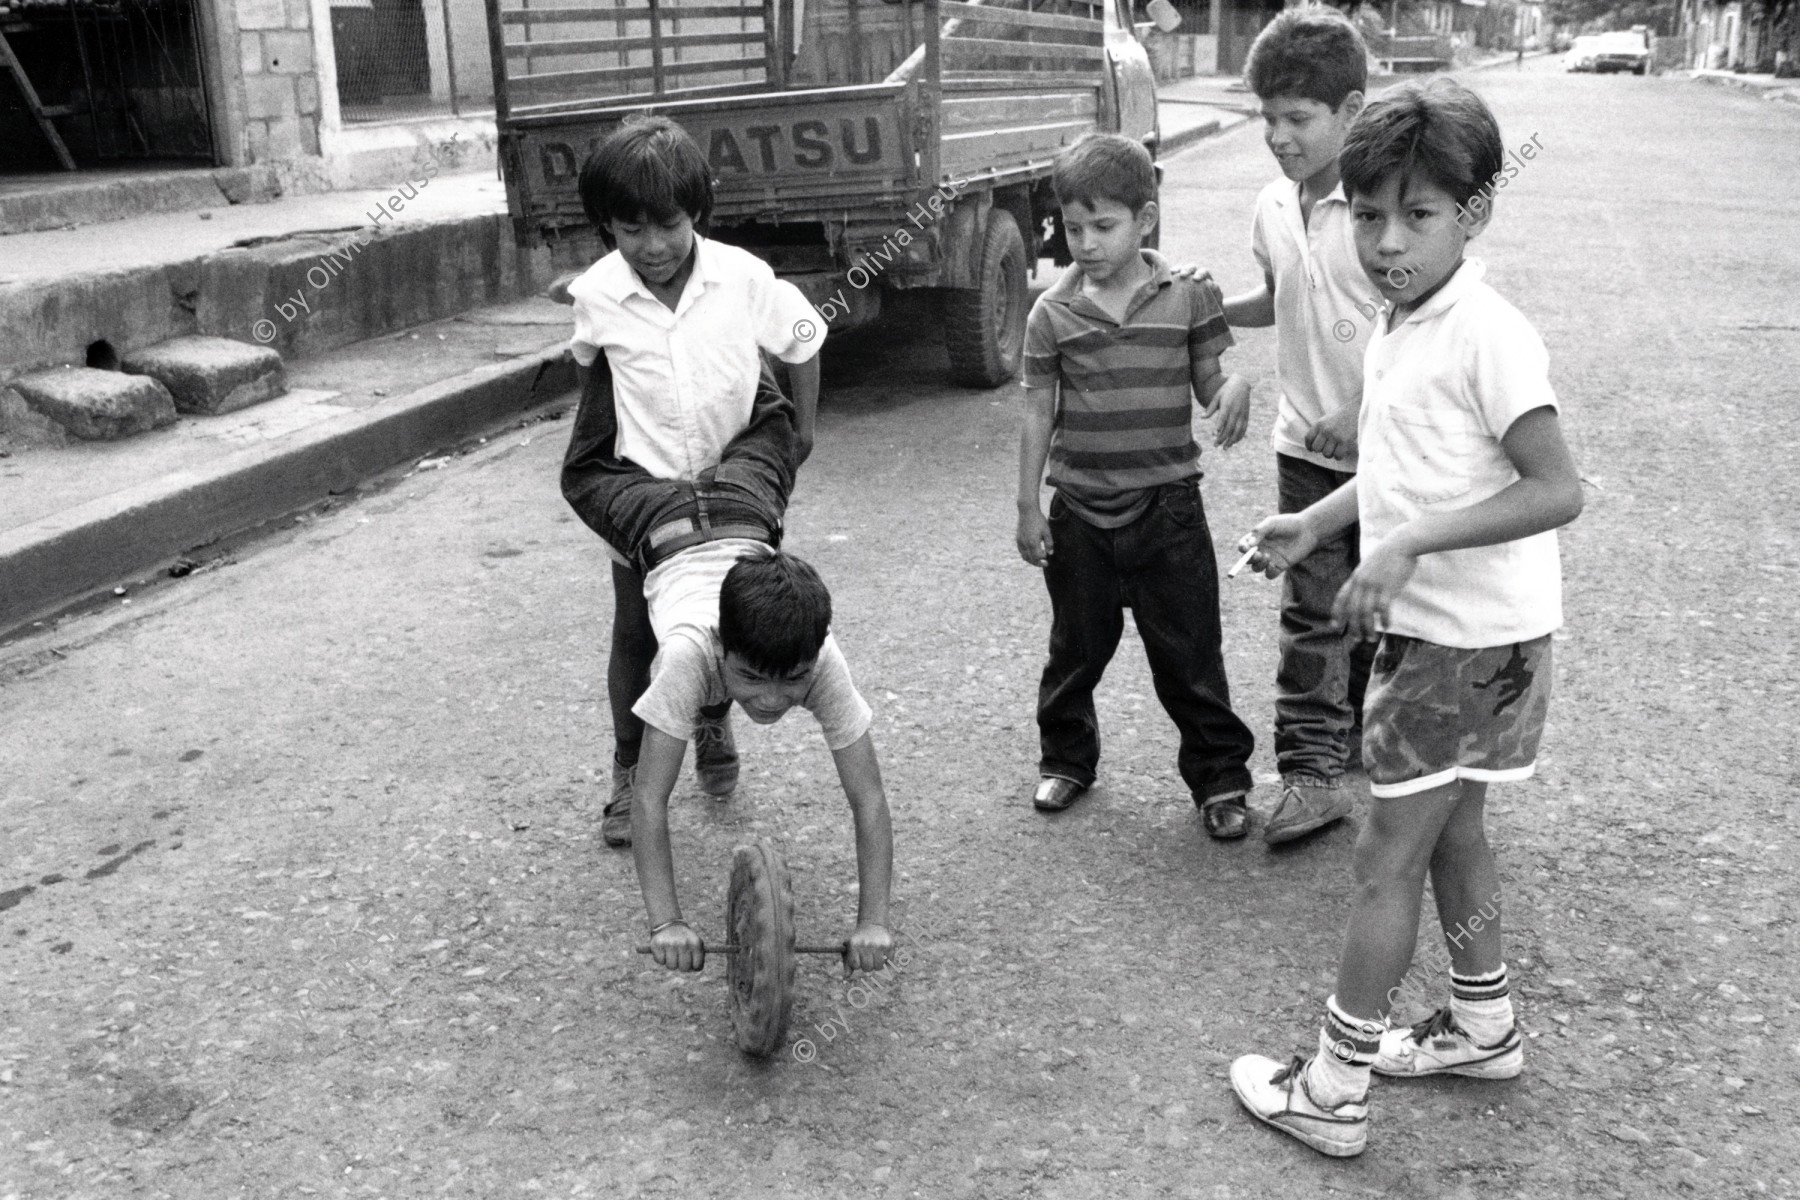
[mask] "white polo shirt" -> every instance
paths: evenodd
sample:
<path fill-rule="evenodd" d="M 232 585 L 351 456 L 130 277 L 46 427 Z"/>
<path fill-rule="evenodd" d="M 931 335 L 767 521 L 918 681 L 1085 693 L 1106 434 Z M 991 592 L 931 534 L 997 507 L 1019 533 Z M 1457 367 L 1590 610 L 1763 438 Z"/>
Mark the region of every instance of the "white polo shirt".
<path fill-rule="evenodd" d="M 693 270 L 674 311 L 655 297 L 616 250 L 604 256 L 569 286 L 575 314 L 570 350 L 578 363 L 589 367 L 603 350 L 612 369 L 618 422 L 615 451 L 658 478 L 691 480 L 719 462 L 725 446 L 748 425 L 761 369 L 759 347 L 792 364 L 813 359 L 825 339 L 825 322 L 794 285 L 778 279 L 766 263 L 744 250 L 696 236 L 697 251 Z"/>
<path fill-rule="evenodd" d="M 1279 402 L 1272 438 L 1275 451 L 1339 471 L 1356 471 L 1357 454 L 1336 460 L 1305 448 L 1307 428 L 1330 412 L 1360 402 L 1364 350 L 1386 304 L 1361 267 L 1355 248 L 1349 205 L 1340 185 L 1314 205 L 1309 222 L 1301 219 L 1300 184 L 1283 178 L 1266 185 L 1257 198 L 1253 220 L 1252 250 L 1265 275 L 1273 280 Z"/>
<path fill-rule="evenodd" d="M 1514 421 L 1534 408 L 1559 406 L 1547 376 L 1548 356 L 1541 339 L 1523 315 L 1484 282 L 1485 264 L 1468 259 L 1442 288 L 1392 331 L 1378 330 L 1367 351 L 1359 432 L 1362 465 L 1357 479 L 1362 552 L 1365 557 L 1396 527 L 1420 515 L 1469 507 L 1501 491 L 1519 478 L 1499 443 Z M 1389 631 L 1452 647 L 1481 648 L 1532 640 L 1562 625 L 1560 560 L 1554 530 L 1510 542 L 1427 554 L 1392 606 Z"/>

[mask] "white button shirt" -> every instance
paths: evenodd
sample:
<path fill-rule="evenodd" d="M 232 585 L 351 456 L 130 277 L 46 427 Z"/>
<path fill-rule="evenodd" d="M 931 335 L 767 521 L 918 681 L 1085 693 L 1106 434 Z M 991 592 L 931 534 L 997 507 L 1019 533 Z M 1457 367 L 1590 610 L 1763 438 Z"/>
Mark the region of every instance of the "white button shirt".
<path fill-rule="evenodd" d="M 1336 460 L 1305 448 L 1307 428 L 1329 413 L 1360 403 L 1364 352 L 1376 323 L 1381 319 L 1384 301 L 1361 267 L 1355 248 L 1349 205 L 1340 184 L 1313 206 L 1309 222 L 1302 219 L 1299 184 L 1284 178 L 1268 184 L 1258 196 L 1253 219 L 1252 250 L 1265 275 L 1273 281 L 1279 402 L 1271 440 L 1277 452 L 1345 473 L 1357 470 L 1356 453 Z"/>
<path fill-rule="evenodd" d="M 616 250 L 604 256 L 569 286 L 574 308 L 574 333 L 569 347 L 578 364 L 589 367 L 603 350 L 612 369 L 618 422 L 615 451 L 658 478 L 691 480 L 718 463 L 727 444 L 748 425 L 761 368 L 759 348 L 793 364 L 812 359 L 823 343 L 826 323 L 793 284 L 778 279 L 766 263 L 744 250 L 697 236 L 694 269 L 673 311 L 654 296 Z"/>
<path fill-rule="evenodd" d="M 1548 356 L 1541 339 L 1524 316 L 1483 281 L 1484 264 L 1468 259 L 1442 288 L 1391 331 L 1378 330 L 1368 346 L 1359 427 L 1362 464 L 1357 480 L 1362 553 L 1365 557 L 1398 526 L 1423 514 L 1469 507 L 1501 491 L 1519 478 L 1500 443 L 1512 423 L 1532 409 L 1560 406 L 1548 379 Z M 1548 531 L 1511 542 L 1426 554 L 1391 607 L 1389 631 L 1450 647 L 1485 648 L 1532 640 L 1562 625 L 1560 560 L 1556 532 Z"/>

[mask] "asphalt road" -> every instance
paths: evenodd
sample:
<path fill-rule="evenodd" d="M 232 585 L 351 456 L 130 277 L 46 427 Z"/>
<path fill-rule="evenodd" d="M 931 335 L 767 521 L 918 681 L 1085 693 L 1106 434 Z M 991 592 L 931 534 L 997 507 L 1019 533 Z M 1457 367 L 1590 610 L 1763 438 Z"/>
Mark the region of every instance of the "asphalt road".
<path fill-rule="evenodd" d="M 1129 638 L 1100 697 L 1106 755 L 1096 793 L 1054 821 L 1030 811 L 1034 690 L 1048 625 L 1041 584 L 1010 547 L 1019 392 L 945 389 L 941 340 L 917 304 L 829 351 L 819 447 L 793 500 L 790 547 L 818 564 L 836 595 L 838 635 L 868 699 L 896 820 L 897 898 L 918 948 L 891 987 L 849 992 L 824 963 L 802 963 L 796 1026 L 813 1060 L 748 1063 L 732 1048 L 721 969 L 674 977 L 630 953 L 644 926 L 630 861 L 596 836 L 608 742 L 603 678 L 609 603 L 604 557 L 555 492 L 567 421 L 535 423 L 315 515 L 188 579 L 150 588 L 0 652 L 0 1197 L 547 1196 L 1615 1196 L 1795 1194 L 1800 1174 L 1792 1096 L 1800 1081 L 1800 973 L 1794 959 L 1796 730 L 1795 378 L 1800 375 L 1800 110 L 1673 79 L 1568 77 L 1545 61 L 1474 75 L 1513 142 L 1538 134 L 1545 151 L 1514 183 L 1475 253 L 1545 337 L 1590 504 L 1563 541 L 1568 615 L 1541 775 L 1491 803 L 1528 1064 L 1519 1081 L 1380 1084 L 1368 1154 L 1353 1163 L 1325 1161 L 1243 1116 L 1224 1077 L 1232 1056 L 1307 1047 L 1338 950 L 1353 830 L 1340 827 L 1284 853 L 1208 841 L 1174 771 L 1174 738 Z M 682 784 L 673 812 L 684 904 L 703 928 L 718 926 L 730 847 L 753 835 L 781 838 L 794 872 L 802 938 L 837 936 L 854 913 L 848 813 L 810 721 L 764 729 L 739 721 L 745 781 L 723 805 Z M 1169 162 L 1166 251 L 1210 267 L 1229 290 L 1250 283 L 1249 203 L 1274 170 L 1252 124 Z M 1271 335 L 1252 332 L 1227 363 L 1259 379 L 1251 441 L 1206 459 L 1205 501 L 1221 548 L 1273 503 Z M 1267 782 L 1276 589 L 1245 577 L 1226 587 L 1227 664 Z M 1429 918 L 1404 1004 L 1420 1013 L 1447 991 Z"/>

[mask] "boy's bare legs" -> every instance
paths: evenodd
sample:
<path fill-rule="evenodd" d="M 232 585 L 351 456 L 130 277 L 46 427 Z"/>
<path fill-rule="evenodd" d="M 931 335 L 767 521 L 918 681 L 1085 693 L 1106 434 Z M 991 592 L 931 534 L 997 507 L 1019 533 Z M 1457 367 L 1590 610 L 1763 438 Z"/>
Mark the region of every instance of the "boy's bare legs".
<path fill-rule="evenodd" d="M 1463 782 L 1461 798 L 1440 835 L 1430 863 L 1433 890 L 1450 957 L 1450 1003 L 1416 1025 L 1385 1033 L 1373 1069 L 1382 1075 L 1406 1077 L 1446 1073 L 1492 1079 L 1512 1078 L 1522 1070 L 1523 1054 L 1510 997 L 1510 986 L 1503 959 L 1501 893 L 1494 856 L 1484 829 L 1485 783 Z"/>
<path fill-rule="evenodd" d="M 1495 859 L 1484 829 L 1485 783 L 1466 781 L 1461 784 L 1462 796 L 1440 836 L 1431 861 L 1431 876 L 1436 906 L 1455 974 L 1468 977 L 1489 975 L 1501 966 L 1503 941 L 1500 914 L 1500 890 Z"/>
<path fill-rule="evenodd" d="M 649 685 L 656 644 L 644 594 L 643 577 L 634 569 L 615 562 L 612 566 L 614 617 L 607 673 L 607 685 L 615 741 L 610 798 L 604 810 L 601 835 L 609 846 L 631 845 L 631 814 L 634 774 L 644 733 L 644 723 L 631 710 Z"/>
<path fill-rule="evenodd" d="M 1253 1114 L 1326 1154 L 1346 1157 L 1360 1152 L 1366 1139 L 1368 1082 L 1378 1062 L 1384 1074 L 1417 1075 L 1446 1071 L 1505 1078 L 1505 1062 L 1490 1055 L 1471 1069 L 1460 1069 L 1474 1059 L 1459 1050 L 1445 1058 L 1434 1053 L 1444 1031 L 1432 1028 L 1426 1036 L 1430 1046 L 1421 1051 L 1416 1030 L 1385 1031 L 1385 1019 L 1415 950 L 1423 883 L 1428 873 L 1445 888 L 1439 898 L 1441 918 L 1465 932 L 1455 965 L 1474 967 L 1499 958 L 1499 933 L 1481 917 L 1480 900 L 1496 915 L 1493 857 L 1480 826 L 1485 784 L 1457 782 L 1412 795 L 1375 799 L 1354 851 L 1355 902 L 1346 932 L 1335 994 L 1330 997 L 1315 1056 L 1286 1065 L 1259 1055 L 1246 1055 L 1232 1064 L 1233 1087 Z M 1490 1048 L 1513 1056 L 1510 1073 L 1517 1074 L 1516 1033 L 1510 1045 Z M 1412 1049 L 1400 1054 L 1402 1037 L 1414 1037 Z"/>
<path fill-rule="evenodd" d="M 1342 1010 L 1359 1018 L 1380 1020 L 1388 1014 L 1390 994 L 1410 966 L 1415 949 L 1424 881 L 1433 865 L 1442 833 L 1461 804 L 1466 783 L 1453 783 L 1409 796 L 1375 799 L 1354 851 L 1353 872 L 1358 891 L 1347 929 L 1337 977 L 1336 999 Z"/>

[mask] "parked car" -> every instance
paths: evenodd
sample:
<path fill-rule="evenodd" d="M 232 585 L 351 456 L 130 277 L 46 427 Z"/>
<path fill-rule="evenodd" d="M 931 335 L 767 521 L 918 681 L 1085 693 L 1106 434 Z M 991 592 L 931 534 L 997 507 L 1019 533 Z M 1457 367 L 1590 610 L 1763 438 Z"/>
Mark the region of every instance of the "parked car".
<path fill-rule="evenodd" d="M 1651 51 L 1646 33 L 1637 30 L 1605 33 L 1598 36 L 1592 69 L 1597 73 L 1629 71 L 1640 76 L 1646 74 L 1651 58 Z"/>
<path fill-rule="evenodd" d="M 1599 36 L 1577 36 L 1571 44 L 1565 57 L 1565 70 L 1573 72 L 1590 72 L 1595 70 L 1595 63 L 1598 50 Z"/>

